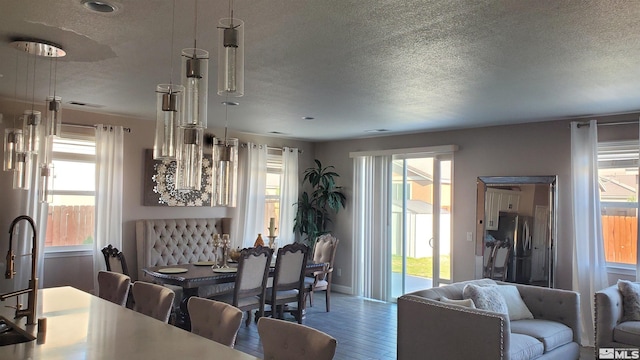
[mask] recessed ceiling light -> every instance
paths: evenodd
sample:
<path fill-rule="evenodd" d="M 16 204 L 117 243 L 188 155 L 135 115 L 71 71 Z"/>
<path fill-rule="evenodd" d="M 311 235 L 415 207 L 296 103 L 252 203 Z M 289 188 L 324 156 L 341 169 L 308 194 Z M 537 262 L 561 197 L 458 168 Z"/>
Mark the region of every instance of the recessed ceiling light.
<path fill-rule="evenodd" d="M 222 103 L 223 105 L 232 106 L 236 106 L 240 104 L 238 102 L 230 101 L 223 101 Z"/>
<path fill-rule="evenodd" d="M 371 133 L 377 133 L 388 132 L 391 130 L 387 129 L 369 129 L 371 130 L 367 130 L 364 132 Z"/>
<path fill-rule="evenodd" d="M 316 118 L 309 116 L 303 116 L 302 119 L 305 120 L 313 120 Z"/>
<path fill-rule="evenodd" d="M 92 11 L 103 13 L 109 13 L 114 12 L 117 8 L 117 7 L 105 1 L 91 0 L 83 0 L 82 2 L 83 6 Z"/>

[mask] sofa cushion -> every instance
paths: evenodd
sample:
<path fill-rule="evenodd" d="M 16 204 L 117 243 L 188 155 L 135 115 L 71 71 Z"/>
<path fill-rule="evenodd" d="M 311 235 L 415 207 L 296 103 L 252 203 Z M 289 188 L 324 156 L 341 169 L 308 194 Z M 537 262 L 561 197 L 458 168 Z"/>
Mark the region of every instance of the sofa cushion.
<path fill-rule="evenodd" d="M 508 314 L 508 308 L 503 297 L 494 286 L 480 286 L 473 284 L 467 284 L 463 290 L 463 299 L 472 299 L 476 307 L 476 308 L 509 315 Z"/>
<path fill-rule="evenodd" d="M 471 299 L 464 299 L 460 300 L 454 299 L 450 299 L 444 296 L 440 298 L 440 301 L 447 304 L 456 305 L 471 308 L 476 308 L 475 305 Z"/>
<path fill-rule="evenodd" d="M 630 281 L 624 280 L 618 280 L 617 284 L 623 298 L 623 314 L 622 321 L 635 321 L 640 320 L 640 284 L 634 283 Z"/>
<path fill-rule="evenodd" d="M 501 294 L 504 298 L 507 305 L 509 318 L 511 322 L 512 321 L 524 319 L 533 319 L 534 317 L 522 299 L 518 290 L 516 286 L 510 285 L 497 285 L 496 288 Z"/>
<path fill-rule="evenodd" d="M 443 296 L 444 296 L 450 299 L 456 299 L 458 300 L 463 299 L 463 291 L 464 287 L 468 284 L 485 285 L 496 285 L 496 281 L 489 279 L 479 279 L 475 280 L 470 280 L 462 282 L 455 283 L 445 286 L 426 289 L 413 292 L 408 294 L 418 296 L 434 300 L 439 300 Z"/>
<path fill-rule="evenodd" d="M 619 324 L 614 328 L 613 335 L 613 340 L 617 342 L 632 345 L 640 346 L 640 321 L 627 321 Z"/>
<path fill-rule="evenodd" d="M 536 358 L 540 356 L 544 353 L 544 347 L 542 343 L 536 339 L 532 337 L 527 335 L 519 334 L 512 333 L 510 337 L 509 356 L 508 358 L 512 360 L 525 360 L 532 359 Z"/>
<path fill-rule="evenodd" d="M 571 342 L 573 341 L 573 332 L 571 328 L 561 323 L 553 321 L 537 319 L 531 319 L 527 320 L 511 321 L 511 333 L 523 334 L 531 336 L 543 343 L 544 347 L 544 352 L 548 352 L 556 348 Z"/>

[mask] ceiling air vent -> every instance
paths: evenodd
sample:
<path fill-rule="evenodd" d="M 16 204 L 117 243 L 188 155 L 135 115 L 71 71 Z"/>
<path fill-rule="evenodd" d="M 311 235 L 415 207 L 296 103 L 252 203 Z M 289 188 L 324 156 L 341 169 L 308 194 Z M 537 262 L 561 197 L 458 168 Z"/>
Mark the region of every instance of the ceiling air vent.
<path fill-rule="evenodd" d="M 66 104 L 77 106 L 87 107 L 96 108 L 103 108 L 104 106 L 102 105 L 92 104 L 75 101 L 70 101 Z"/>

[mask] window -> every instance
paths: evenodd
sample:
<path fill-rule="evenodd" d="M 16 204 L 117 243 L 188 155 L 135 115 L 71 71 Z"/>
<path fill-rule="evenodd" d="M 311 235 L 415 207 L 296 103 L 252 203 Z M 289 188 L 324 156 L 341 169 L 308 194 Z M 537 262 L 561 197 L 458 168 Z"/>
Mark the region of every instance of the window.
<path fill-rule="evenodd" d="M 280 187 L 282 171 L 282 150 L 269 148 L 267 156 L 267 168 L 265 206 L 264 233 L 268 235 L 268 231 L 270 220 L 270 218 L 274 218 L 275 224 L 279 224 L 280 208 Z M 280 233 L 276 229 L 276 234 Z"/>
<path fill-rule="evenodd" d="M 95 197 L 95 139 L 87 137 L 65 137 L 63 138 L 55 138 L 53 144 L 53 154 L 54 176 L 52 190 L 52 199 L 48 208 L 47 228 L 45 242 L 45 251 L 49 252 L 91 249 L 94 237 Z"/>
<path fill-rule="evenodd" d="M 638 141 L 626 141 L 611 143 L 600 143 L 598 150 L 598 169 L 605 259 L 609 265 L 615 265 L 624 267 L 637 264 L 637 226 L 638 198 L 637 194 L 638 184 L 638 160 L 639 156 Z"/>

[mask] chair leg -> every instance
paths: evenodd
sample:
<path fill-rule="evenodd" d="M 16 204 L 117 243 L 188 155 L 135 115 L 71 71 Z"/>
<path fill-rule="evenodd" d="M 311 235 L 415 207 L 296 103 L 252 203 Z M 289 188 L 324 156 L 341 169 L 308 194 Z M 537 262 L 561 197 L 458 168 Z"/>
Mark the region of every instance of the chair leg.
<path fill-rule="evenodd" d="M 309 302 L 310 307 L 313 307 L 313 293 L 314 293 L 311 289 L 309 292 L 308 290 Z"/>
<path fill-rule="evenodd" d="M 245 325 L 247 328 L 250 324 L 251 320 L 251 312 L 249 309 L 247 312 L 246 310 L 247 318 L 245 321 Z"/>
<path fill-rule="evenodd" d="M 330 312 L 330 288 L 328 287 L 326 291 L 326 312 Z"/>

